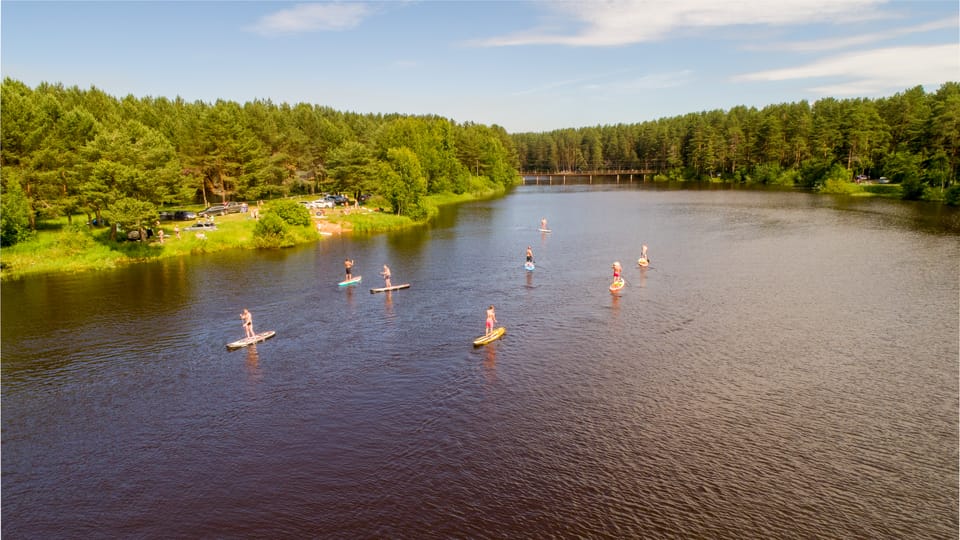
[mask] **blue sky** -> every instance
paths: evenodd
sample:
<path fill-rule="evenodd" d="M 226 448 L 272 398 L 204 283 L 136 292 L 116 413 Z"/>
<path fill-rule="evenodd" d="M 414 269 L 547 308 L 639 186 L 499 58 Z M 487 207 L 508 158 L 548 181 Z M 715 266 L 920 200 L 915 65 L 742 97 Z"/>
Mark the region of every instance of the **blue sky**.
<path fill-rule="evenodd" d="M 945 81 L 960 81 L 960 8 L 957 1 L 811 0 L 524 1 L 283 2 L 277 1 L 60 2 L 4 0 L 0 6 L 0 73 L 34 87 L 44 81 L 100 89 L 114 96 L 162 96 L 195 101 L 271 99 L 274 103 L 309 103 L 362 113 L 435 114 L 461 122 L 501 125 L 510 132 L 543 131 L 572 127 L 641 122 L 698 111 L 821 99 L 888 96 L 920 84 L 934 92 Z"/>

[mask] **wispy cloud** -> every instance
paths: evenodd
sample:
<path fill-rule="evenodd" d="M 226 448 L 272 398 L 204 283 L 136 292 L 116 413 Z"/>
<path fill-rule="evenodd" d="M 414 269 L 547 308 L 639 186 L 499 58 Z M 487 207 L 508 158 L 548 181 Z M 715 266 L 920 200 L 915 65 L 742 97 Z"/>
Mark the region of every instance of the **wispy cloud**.
<path fill-rule="evenodd" d="M 779 81 L 801 79 L 817 79 L 832 78 L 840 81 L 811 87 L 811 90 L 826 95 L 871 95 L 918 85 L 936 85 L 960 78 L 960 43 L 941 45 L 893 47 L 848 53 L 793 67 L 749 73 L 734 77 L 733 81 Z"/>
<path fill-rule="evenodd" d="M 376 11 L 369 5 L 361 3 L 336 3 L 298 4 L 290 8 L 281 10 L 262 17 L 251 27 L 252 31 L 264 35 L 279 35 L 317 31 L 335 31 L 344 30 L 356 27 L 367 17 Z"/>
<path fill-rule="evenodd" d="M 875 32 L 839 38 L 794 42 L 790 43 L 766 43 L 761 46 L 752 46 L 744 47 L 748 50 L 778 50 L 794 52 L 817 52 L 850 48 L 893 39 L 913 34 L 922 33 L 944 29 L 957 28 L 957 19 L 946 19 L 928 23 L 900 28 L 888 29 L 881 32 Z"/>
<path fill-rule="evenodd" d="M 838 23 L 878 17 L 877 7 L 887 0 L 780 0 L 773 2 L 766 0 L 745 0 L 726 2 L 711 0 L 678 0 L 671 2 L 659 0 L 617 0 L 606 2 L 561 2 L 544 4 L 557 15 L 566 20 L 572 27 L 561 30 L 555 29 L 532 28 L 515 34 L 491 38 L 473 43 L 483 46 L 550 45 L 591 46 L 615 46 L 662 40 L 676 32 L 741 25 L 798 25 L 816 22 Z"/>

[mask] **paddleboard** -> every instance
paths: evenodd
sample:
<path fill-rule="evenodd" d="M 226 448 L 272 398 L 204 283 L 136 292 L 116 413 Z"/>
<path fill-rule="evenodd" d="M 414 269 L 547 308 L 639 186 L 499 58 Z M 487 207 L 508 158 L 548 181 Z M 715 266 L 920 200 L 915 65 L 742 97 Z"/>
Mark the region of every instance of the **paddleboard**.
<path fill-rule="evenodd" d="M 370 293 L 375 293 L 391 291 L 408 288 L 411 286 L 408 282 L 407 284 L 397 285 L 389 287 L 378 288 L 374 288 L 370 289 Z"/>
<path fill-rule="evenodd" d="M 341 286 L 345 286 L 352 285 L 356 284 L 360 282 L 362 278 L 362 276 L 356 276 L 349 280 L 342 281 L 337 285 Z"/>
<path fill-rule="evenodd" d="M 535 264 L 532 262 L 527 261 L 529 262 L 525 262 L 524 267 L 527 271 L 531 271 L 535 270 Z"/>
<path fill-rule="evenodd" d="M 625 281 L 622 279 L 615 281 L 610 285 L 609 289 L 611 292 L 615 292 L 621 290 L 625 285 Z"/>
<path fill-rule="evenodd" d="M 648 260 L 644 258 L 640 258 L 639 260 L 638 258 L 638 265 L 642 267 L 646 267 L 649 265 L 649 261 Z"/>
<path fill-rule="evenodd" d="M 541 232 L 546 233 L 550 233 L 553 231 L 550 229 L 539 228 L 538 231 Z"/>
<path fill-rule="evenodd" d="M 268 331 L 259 333 L 252 337 L 245 338 L 234 342 L 229 343 L 225 346 L 229 350 L 234 350 L 248 346 L 265 340 L 271 338 L 275 335 L 275 331 Z"/>
<path fill-rule="evenodd" d="M 476 338 L 473 342 L 473 346 L 481 346 L 492 342 L 498 339 L 504 335 L 506 331 L 504 327 L 498 327 L 489 334 Z"/>

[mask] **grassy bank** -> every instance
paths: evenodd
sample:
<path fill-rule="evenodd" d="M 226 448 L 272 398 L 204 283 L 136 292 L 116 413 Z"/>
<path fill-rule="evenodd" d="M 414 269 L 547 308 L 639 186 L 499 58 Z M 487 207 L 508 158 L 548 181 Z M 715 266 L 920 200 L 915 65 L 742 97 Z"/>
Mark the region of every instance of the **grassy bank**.
<path fill-rule="evenodd" d="M 0 279 L 7 280 L 35 274 L 107 270 L 140 262 L 237 249 L 257 249 L 253 234 L 256 221 L 246 214 L 231 214 L 216 218 L 217 230 L 204 232 L 205 238 L 199 238 L 194 231 L 183 231 L 193 222 L 162 222 L 165 239 L 162 244 L 156 235 L 145 242 L 116 241 L 109 238 L 109 229 L 103 228 L 98 229 L 78 224 L 83 222 L 83 217 L 75 217 L 73 226 L 64 219 L 49 222 L 29 240 L 0 250 Z M 398 216 L 385 212 L 376 212 L 363 208 L 338 208 L 326 210 L 324 218 L 315 220 L 320 230 L 342 232 L 377 233 L 408 228 L 420 224 L 405 216 Z M 491 190 L 484 192 L 458 195 L 450 194 L 428 196 L 426 203 L 429 217 L 435 216 L 441 206 L 500 195 L 502 191 Z M 312 233 L 301 237 L 314 241 L 317 237 Z M 174 225 L 181 229 L 180 238 L 175 237 Z"/>

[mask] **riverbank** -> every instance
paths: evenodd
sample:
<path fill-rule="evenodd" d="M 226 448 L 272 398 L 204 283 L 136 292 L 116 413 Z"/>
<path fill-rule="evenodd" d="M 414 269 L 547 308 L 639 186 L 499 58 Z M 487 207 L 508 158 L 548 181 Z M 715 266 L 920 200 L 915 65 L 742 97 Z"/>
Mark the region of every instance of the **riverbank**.
<path fill-rule="evenodd" d="M 110 270 L 132 264 L 168 258 L 182 257 L 236 249 L 257 249 L 253 233 L 256 222 L 249 214 L 232 214 L 215 218 L 216 230 L 199 233 L 183 230 L 193 222 L 161 222 L 165 238 L 161 244 L 157 234 L 145 242 L 128 242 L 109 239 L 109 228 L 91 228 L 83 224 L 83 218 L 75 215 L 72 226 L 65 219 L 37 232 L 33 238 L 0 251 L 0 281 L 18 279 L 30 275 Z M 311 241 L 354 232 L 368 234 L 399 230 L 425 224 L 403 216 L 399 216 L 362 207 L 340 207 L 333 209 L 325 209 L 323 217 L 314 215 L 314 226 L 318 234 Z M 427 197 L 428 221 L 434 217 L 442 206 L 498 196 L 504 192 L 491 189 L 483 192 L 433 195 Z M 175 235 L 174 226 L 180 227 L 180 238 Z"/>

